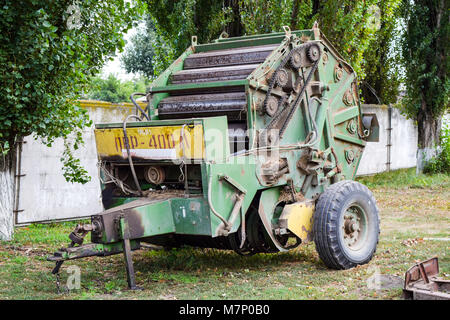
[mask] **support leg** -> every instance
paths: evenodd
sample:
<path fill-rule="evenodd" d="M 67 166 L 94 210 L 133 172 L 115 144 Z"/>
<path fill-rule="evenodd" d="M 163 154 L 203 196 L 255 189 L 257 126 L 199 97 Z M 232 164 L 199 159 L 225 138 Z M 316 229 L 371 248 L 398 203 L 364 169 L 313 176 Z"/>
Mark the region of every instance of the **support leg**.
<path fill-rule="evenodd" d="M 123 250 L 124 256 L 127 275 L 127 279 L 128 285 L 130 290 L 137 290 L 142 289 L 136 286 L 134 268 L 132 258 L 130 240 L 129 229 L 128 222 L 125 217 L 121 217 L 120 224 L 122 233 L 123 243 Z"/>

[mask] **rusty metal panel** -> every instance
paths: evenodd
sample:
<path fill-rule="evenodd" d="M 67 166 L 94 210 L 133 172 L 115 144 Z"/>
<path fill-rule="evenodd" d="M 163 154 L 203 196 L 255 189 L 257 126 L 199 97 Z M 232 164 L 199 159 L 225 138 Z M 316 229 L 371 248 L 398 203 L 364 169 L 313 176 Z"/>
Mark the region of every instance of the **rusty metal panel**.
<path fill-rule="evenodd" d="M 445 280 L 438 277 L 439 273 L 438 257 L 435 257 L 416 264 L 407 271 L 405 275 L 405 281 L 403 293 L 405 299 L 424 300 L 450 300 L 450 280 Z"/>
<path fill-rule="evenodd" d="M 170 201 L 175 195 L 168 193 L 160 195 L 160 197 L 151 199 L 147 198 L 139 199 L 105 211 L 92 217 L 92 223 L 101 227 L 97 231 L 92 233 L 92 242 L 99 243 L 110 243 L 122 240 L 118 225 L 120 217 L 126 216 L 128 222 L 130 239 L 137 239 L 154 235 L 170 233 L 175 232 L 175 228 Z"/>

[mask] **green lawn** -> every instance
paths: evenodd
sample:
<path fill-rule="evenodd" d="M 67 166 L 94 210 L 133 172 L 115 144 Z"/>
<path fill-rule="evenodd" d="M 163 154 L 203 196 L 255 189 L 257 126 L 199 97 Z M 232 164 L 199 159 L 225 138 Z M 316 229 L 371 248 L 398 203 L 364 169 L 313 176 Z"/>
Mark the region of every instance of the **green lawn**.
<path fill-rule="evenodd" d="M 368 287 L 368 280 L 376 271 L 403 279 L 405 271 L 417 261 L 438 255 L 442 275 L 450 275 L 450 242 L 441 239 L 450 237 L 450 179 L 449 175 L 415 176 L 413 169 L 388 173 L 358 179 L 374 192 L 381 213 L 381 235 L 375 258 L 367 265 L 344 271 L 328 270 L 319 259 L 312 242 L 287 253 L 269 254 L 260 254 L 250 257 L 242 257 L 232 252 L 209 249 L 199 249 L 187 248 L 156 251 L 145 249 L 133 252 L 137 283 L 145 290 L 128 292 L 122 255 L 100 258 L 95 258 L 66 262 L 61 270 L 63 284 L 68 277 L 67 268 L 73 264 L 81 268 L 81 289 L 62 294 L 56 292 L 55 279 L 51 272 L 54 264 L 46 261 L 46 256 L 69 243 L 67 236 L 77 222 L 70 222 L 47 225 L 34 225 L 17 229 L 14 240 L 9 242 L 0 242 L 0 299 L 307 299 L 401 299 L 401 288 L 375 290 Z M 417 244 L 406 245 L 410 239 L 417 239 Z"/>

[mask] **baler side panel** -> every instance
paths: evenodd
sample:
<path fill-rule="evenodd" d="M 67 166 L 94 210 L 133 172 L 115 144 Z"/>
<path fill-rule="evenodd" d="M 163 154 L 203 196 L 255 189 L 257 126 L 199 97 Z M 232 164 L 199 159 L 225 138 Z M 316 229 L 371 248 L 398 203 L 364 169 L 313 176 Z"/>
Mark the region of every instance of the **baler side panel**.
<path fill-rule="evenodd" d="M 255 170 L 256 164 L 248 157 L 234 157 L 227 163 L 208 163 L 202 164 L 203 186 L 203 195 L 207 202 L 210 194 L 210 204 L 225 220 L 230 221 L 232 211 L 236 201 L 236 196 L 242 194 L 242 190 L 245 190 L 244 199 L 241 207 L 234 220 L 230 233 L 237 231 L 241 223 L 241 215 L 246 213 L 257 191 L 261 187 L 254 183 L 256 182 Z M 211 228 L 213 237 L 223 235 L 221 232 L 224 226 L 223 222 L 210 209 L 211 223 Z M 230 178 L 230 181 L 236 181 L 235 186 L 222 177 L 226 175 Z"/>

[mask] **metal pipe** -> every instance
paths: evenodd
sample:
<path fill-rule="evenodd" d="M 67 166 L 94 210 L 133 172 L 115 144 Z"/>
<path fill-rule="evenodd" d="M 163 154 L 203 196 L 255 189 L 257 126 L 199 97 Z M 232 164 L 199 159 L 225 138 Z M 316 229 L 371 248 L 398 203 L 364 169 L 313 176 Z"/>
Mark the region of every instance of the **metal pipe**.
<path fill-rule="evenodd" d="M 130 154 L 130 150 L 128 141 L 128 137 L 126 131 L 126 125 L 129 118 L 135 118 L 141 121 L 141 120 L 138 116 L 134 115 L 130 115 L 128 116 L 127 116 L 123 123 L 124 141 L 125 146 L 127 151 L 127 156 L 134 181 L 138 190 L 140 195 L 142 196 L 142 192 L 137 176 L 135 172 L 134 165 Z"/>
<path fill-rule="evenodd" d="M 137 103 L 134 98 L 134 95 L 139 95 L 144 96 L 148 95 L 145 93 L 141 93 L 135 92 L 137 93 L 132 93 L 130 96 L 130 98 L 132 102 L 135 106 L 137 110 L 139 110 L 144 117 L 148 120 L 150 120 L 150 119 L 146 113 Z M 142 120 L 140 117 L 139 120 Z"/>
<path fill-rule="evenodd" d="M 236 200 L 231 213 L 230 215 L 230 219 L 228 221 L 228 229 L 226 230 L 230 231 L 239 212 L 242 206 L 243 201 L 245 196 L 245 194 L 236 194 Z"/>
<path fill-rule="evenodd" d="M 229 226 L 228 222 L 215 210 L 212 204 L 211 198 L 212 182 L 212 176 L 210 176 L 208 186 L 208 204 L 211 210 L 216 217 L 218 217 L 224 224 L 227 229 Z"/>
<path fill-rule="evenodd" d="M 391 149 L 392 143 L 391 139 L 392 127 L 392 107 L 390 103 L 388 106 L 388 128 L 386 129 L 387 131 L 387 142 L 386 146 L 387 150 L 387 163 L 386 161 L 387 171 L 389 172 L 391 168 Z"/>
<path fill-rule="evenodd" d="M 185 148 L 185 145 L 187 138 L 185 134 L 185 128 L 187 124 L 184 124 L 181 129 L 180 138 L 180 139 L 182 146 L 182 154 L 183 152 L 182 159 L 182 163 L 184 166 L 184 171 L 183 175 L 184 179 L 184 185 L 185 189 L 184 192 L 185 198 L 188 198 L 189 196 L 189 189 L 187 173 L 187 165 L 186 160 L 187 160 Z"/>
<path fill-rule="evenodd" d="M 16 142 L 17 144 L 15 161 L 14 176 L 13 182 L 14 184 L 14 207 L 13 211 L 14 217 L 14 226 L 17 226 L 19 223 L 19 218 L 18 216 L 19 212 L 25 211 L 19 209 L 20 191 L 20 178 L 25 175 L 21 173 L 21 169 L 22 157 L 22 151 L 23 143 L 26 143 L 22 137 L 20 140 Z"/>

